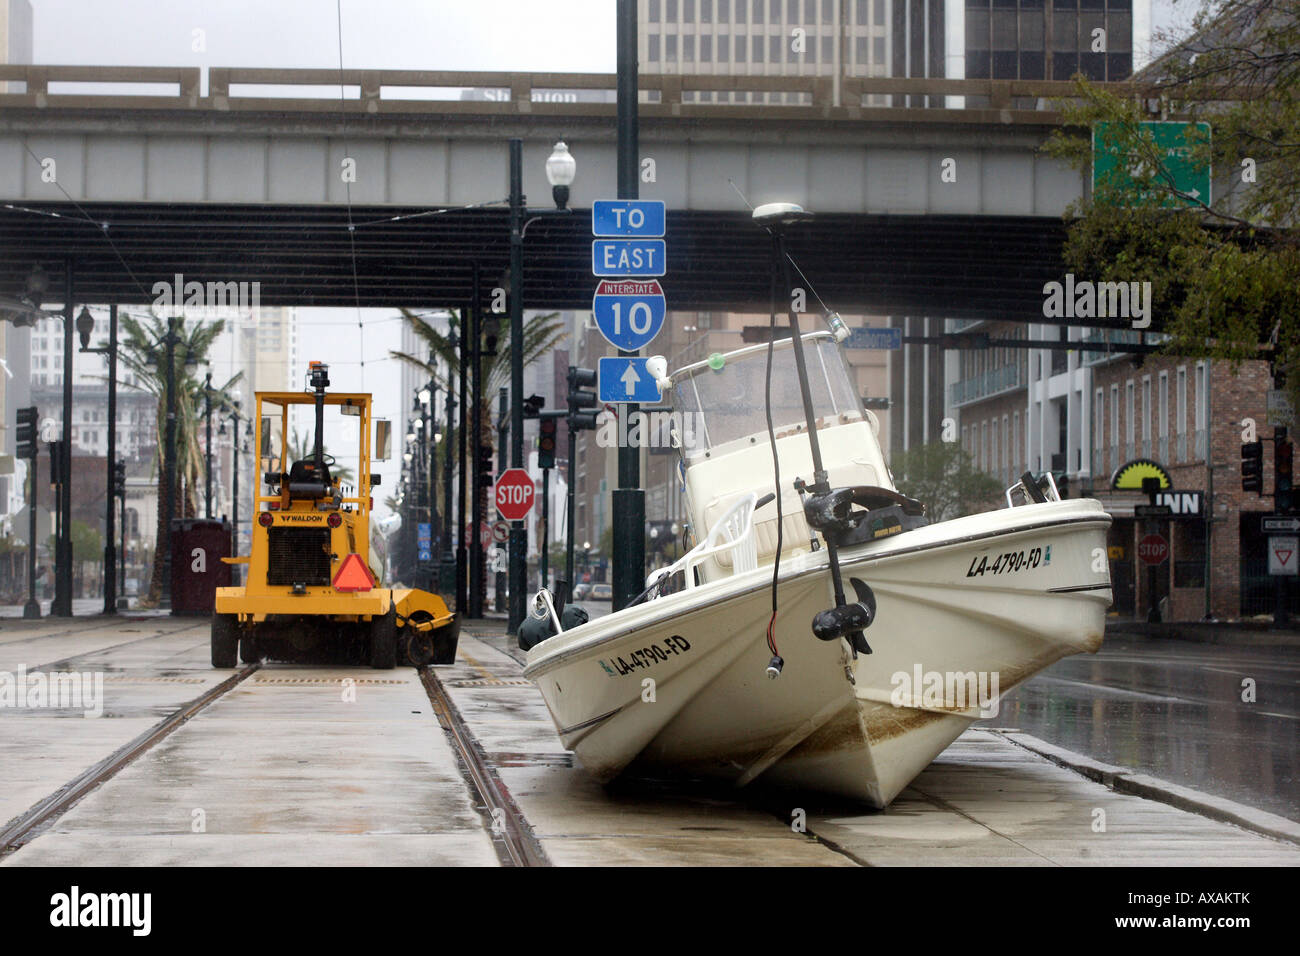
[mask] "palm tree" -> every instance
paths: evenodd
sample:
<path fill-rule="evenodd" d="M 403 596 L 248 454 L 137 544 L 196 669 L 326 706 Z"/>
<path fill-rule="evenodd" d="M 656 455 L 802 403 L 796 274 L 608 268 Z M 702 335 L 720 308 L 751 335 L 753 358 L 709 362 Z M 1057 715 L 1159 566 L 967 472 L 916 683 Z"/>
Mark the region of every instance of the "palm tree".
<path fill-rule="evenodd" d="M 225 326 L 224 320 L 188 323 L 183 317 L 177 324 L 178 339 L 174 349 L 176 469 L 180 498 L 175 517 L 193 516 L 197 512 L 198 490 L 203 478 L 205 463 L 200 437 L 201 410 L 208 395 L 205 380 L 194 375 L 191 369 L 207 361 L 208 351 Z M 132 387 L 155 395 L 157 403 L 154 464 L 157 474 L 162 474 L 168 402 L 165 360 L 168 320 L 151 315 L 143 319 L 124 314 L 118 353 L 119 360 L 136 378 Z M 167 529 L 165 525 L 168 489 L 166 481 L 158 481 L 157 539 L 149 591 L 141 606 L 155 606 L 161 595 Z M 244 376 L 240 371 L 223 385 L 210 390 L 214 413 L 233 407 L 230 389 Z"/>
<path fill-rule="evenodd" d="M 402 314 L 418 338 L 428 346 L 429 356 L 427 360 L 403 352 L 393 351 L 390 355 L 427 373 L 432 380 L 445 389 L 448 385 L 447 368 L 459 368 L 459 350 L 452 345 L 450 335 L 442 332 L 426 319 L 406 309 L 401 309 Z M 483 381 L 481 405 L 475 410 L 467 410 L 466 427 L 472 432 L 472 415 L 477 414 L 484 444 L 491 445 L 493 441 L 491 402 L 497 390 L 510 381 L 512 344 L 508 323 L 502 323 L 495 355 L 482 355 L 480 364 Z M 527 366 L 553 350 L 566 334 L 565 324 L 557 312 L 534 316 L 524 323 L 522 347 L 523 363 Z M 458 445 L 458 435 L 446 430 L 436 456 L 451 454 Z M 453 309 L 450 325 L 460 331 L 464 331 L 463 312 Z M 486 488 L 472 488 L 471 494 L 486 497 Z M 476 454 L 476 449 L 469 449 L 470 457 Z"/>

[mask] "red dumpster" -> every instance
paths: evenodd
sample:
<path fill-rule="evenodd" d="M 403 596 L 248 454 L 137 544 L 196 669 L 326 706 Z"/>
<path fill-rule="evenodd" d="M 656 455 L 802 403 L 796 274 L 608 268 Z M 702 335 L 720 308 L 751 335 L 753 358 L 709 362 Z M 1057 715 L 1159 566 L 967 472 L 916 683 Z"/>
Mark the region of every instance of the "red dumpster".
<path fill-rule="evenodd" d="M 226 520 L 189 518 L 173 520 L 171 539 L 171 615 L 211 616 L 215 606 L 215 589 L 232 585 L 232 566 L 220 560 L 230 556 L 231 526 Z"/>

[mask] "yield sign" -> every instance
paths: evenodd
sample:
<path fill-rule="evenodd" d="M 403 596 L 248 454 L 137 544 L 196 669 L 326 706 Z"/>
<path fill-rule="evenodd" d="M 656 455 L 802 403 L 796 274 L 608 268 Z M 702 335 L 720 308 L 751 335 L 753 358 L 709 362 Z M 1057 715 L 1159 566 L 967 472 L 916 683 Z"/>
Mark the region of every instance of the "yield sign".
<path fill-rule="evenodd" d="M 368 591 L 374 587 L 374 581 L 368 569 L 358 553 L 348 553 L 334 578 L 332 584 L 333 589 L 337 591 L 349 592 Z"/>
<path fill-rule="evenodd" d="M 1290 536 L 1277 536 L 1269 538 L 1269 574 L 1277 576 L 1297 576 L 1297 567 L 1300 563 L 1297 557 L 1297 551 L 1300 544 L 1300 539 Z"/>

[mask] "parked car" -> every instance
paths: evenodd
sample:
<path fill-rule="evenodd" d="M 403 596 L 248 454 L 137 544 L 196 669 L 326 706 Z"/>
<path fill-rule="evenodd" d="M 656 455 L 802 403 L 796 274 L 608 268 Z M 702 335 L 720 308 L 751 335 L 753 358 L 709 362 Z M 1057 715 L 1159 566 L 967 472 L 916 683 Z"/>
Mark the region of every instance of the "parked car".
<path fill-rule="evenodd" d="M 612 586 L 609 584 L 602 584 L 598 583 L 593 585 L 587 599 L 594 601 L 612 601 Z"/>
<path fill-rule="evenodd" d="M 577 601 L 585 600 L 592 589 L 591 583 L 579 583 L 573 588 L 572 600 Z"/>

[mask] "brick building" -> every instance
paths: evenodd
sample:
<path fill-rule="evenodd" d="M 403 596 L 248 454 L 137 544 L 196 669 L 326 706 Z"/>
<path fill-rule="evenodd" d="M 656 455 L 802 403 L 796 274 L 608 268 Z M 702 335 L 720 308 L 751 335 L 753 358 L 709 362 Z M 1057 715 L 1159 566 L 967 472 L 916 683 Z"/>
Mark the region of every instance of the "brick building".
<path fill-rule="evenodd" d="M 1095 364 L 1092 377 L 1092 478 L 1082 489 L 1102 501 L 1114 520 L 1108 540 L 1117 613 L 1143 618 L 1153 603 L 1167 598 L 1165 620 L 1199 620 L 1209 611 L 1218 619 L 1235 619 L 1272 611 L 1273 591 L 1267 572 L 1266 539 L 1260 531 L 1260 514 L 1272 511 L 1272 499 L 1241 491 L 1240 450 L 1244 418 L 1254 418 L 1266 446 L 1265 473 L 1271 472 L 1272 429 L 1266 426 L 1266 395 L 1271 383 L 1266 362 L 1245 362 L 1235 373 L 1227 362 L 1151 355 L 1142 363 L 1129 356 L 1116 356 Z M 1178 496 L 1178 516 L 1154 520 L 1134 518 L 1134 505 L 1148 501 L 1143 495 L 1110 490 L 1110 478 L 1126 461 L 1148 458 L 1165 467 L 1176 490 L 1190 494 Z M 1160 533 L 1169 543 L 1169 559 L 1150 571 L 1137 558 L 1137 542 L 1148 533 Z M 1214 514 L 1208 528 L 1205 519 L 1211 507 Z M 1271 479 L 1266 478 L 1264 491 L 1271 491 Z M 1204 586 L 1209 569 L 1209 595 Z"/>
<path fill-rule="evenodd" d="M 1026 348 L 999 348 L 958 350 L 956 379 L 949 384 L 948 404 L 960 415 L 960 439 L 962 447 L 970 454 L 975 467 L 992 476 L 1005 487 L 1015 483 L 1026 468 L 1028 413 L 1027 387 L 1030 352 Z M 955 323 L 960 331 L 972 330 L 987 334 L 994 339 L 1024 339 L 1027 335 L 1026 325 L 1006 322 Z"/>

